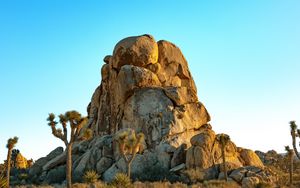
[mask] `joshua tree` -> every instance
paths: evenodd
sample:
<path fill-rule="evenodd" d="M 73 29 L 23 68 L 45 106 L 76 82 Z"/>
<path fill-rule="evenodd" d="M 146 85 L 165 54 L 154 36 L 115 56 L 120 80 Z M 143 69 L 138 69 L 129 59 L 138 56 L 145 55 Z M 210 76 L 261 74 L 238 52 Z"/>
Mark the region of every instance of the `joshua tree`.
<path fill-rule="evenodd" d="M 8 150 L 7 157 L 7 168 L 6 183 L 7 187 L 9 187 L 10 174 L 11 162 L 12 149 L 14 148 L 18 141 L 18 137 L 13 137 L 15 138 L 9 138 L 6 146 Z"/>
<path fill-rule="evenodd" d="M 291 150 L 289 146 L 285 146 L 285 151 L 286 149 L 287 154 L 290 164 L 289 172 L 290 178 L 290 185 L 294 184 L 293 183 L 293 168 L 294 152 L 292 148 Z"/>
<path fill-rule="evenodd" d="M 52 113 L 50 113 L 48 119 L 47 117 L 47 121 L 49 121 L 48 125 L 51 127 L 53 135 L 63 141 L 66 147 L 67 152 L 67 156 L 66 173 L 67 187 L 70 188 L 72 187 L 72 179 L 71 181 L 72 173 L 72 147 L 74 142 L 79 140 L 86 139 L 90 139 L 88 138 L 84 138 L 80 135 L 82 127 L 87 123 L 87 118 L 81 116 L 81 114 L 76 111 L 69 111 L 64 114 L 59 115 L 59 121 L 62 126 L 63 129 L 56 128 L 57 123 L 55 120 L 55 115 Z M 67 137 L 68 132 L 67 128 L 68 123 L 71 129 L 70 138 L 69 141 Z M 89 131 L 91 130 L 87 130 L 85 131 Z"/>
<path fill-rule="evenodd" d="M 115 139 L 118 143 L 119 151 L 125 161 L 127 165 L 127 174 L 130 179 L 131 169 L 131 164 L 137 153 L 142 151 L 143 149 L 144 139 L 144 135 L 145 134 L 141 133 L 136 134 L 134 130 L 130 129 L 126 129 L 120 131 L 116 134 Z"/>
<path fill-rule="evenodd" d="M 216 138 L 218 142 L 221 146 L 221 150 L 222 154 L 223 165 L 224 175 L 225 181 L 228 181 L 227 174 L 226 160 L 225 155 L 225 148 L 228 143 L 229 143 L 230 139 L 229 135 L 223 134 L 224 133 L 217 135 L 217 138 Z"/>
<path fill-rule="evenodd" d="M 290 126 L 292 139 L 292 143 L 294 151 L 298 159 L 300 159 L 300 155 L 297 150 L 296 143 L 296 137 L 300 137 L 300 130 L 296 128 L 298 127 L 297 126 L 295 122 L 296 121 L 290 121 Z"/>

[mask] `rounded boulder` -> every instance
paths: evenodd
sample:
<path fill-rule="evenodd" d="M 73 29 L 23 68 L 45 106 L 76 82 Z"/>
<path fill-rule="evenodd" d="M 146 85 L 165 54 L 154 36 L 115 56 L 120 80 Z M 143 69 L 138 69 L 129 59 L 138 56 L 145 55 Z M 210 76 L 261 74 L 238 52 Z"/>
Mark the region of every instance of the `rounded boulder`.
<path fill-rule="evenodd" d="M 150 35 L 141 35 L 143 36 L 139 36 L 129 37 L 124 39 L 117 43 L 117 44 L 114 49 L 113 54 L 113 60 L 112 58 L 113 66 L 114 68 L 118 69 L 124 65 L 133 65 L 141 67 L 145 67 L 148 65 L 157 63 L 158 59 L 158 46 L 154 38 Z"/>

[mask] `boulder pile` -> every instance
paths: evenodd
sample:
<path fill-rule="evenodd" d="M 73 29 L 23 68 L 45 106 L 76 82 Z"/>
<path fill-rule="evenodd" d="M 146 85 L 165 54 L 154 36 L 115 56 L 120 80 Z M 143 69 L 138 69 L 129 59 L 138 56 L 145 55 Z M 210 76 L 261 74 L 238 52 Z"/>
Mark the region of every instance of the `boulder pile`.
<path fill-rule="evenodd" d="M 121 129 L 130 128 L 145 135 L 145 146 L 144 151 L 136 156 L 132 163 L 132 174 L 136 177 L 146 172 L 153 167 L 158 167 L 176 173 L 186 169 L 196 168 L 205 169 L 213 168 L 222 162 L 221 157 L 221 147 L 216 140 L 216 135 L 209 124 L 210 116 L 204 105 L 198 100 L 196 87 L 185 58 L 178 47 L 170 42 L 162 40 L 157 42 L 150 34 L 126 38 L 117 43 L 112 54 L 105 57 L 101 70 L 101 83 L 96 89 L 87 108 L 89 122 L 83 129 L 92 129 L 94 135 L 92 139 L 75 143 L 73 147 L 73 180 L 81 181 L 82 174 L 88 170 L 96 170 L 105 181 L 111 181 L 116 173 L 125 171 L 126 164 L 117 151 L 114 139 L 114 134 Z M 36 161 L 30 171 L 30 177 L 37 182 L 58 183 L 64 180 L 66 157 L 66 152 L 59 147 L 47 156 Z M 264 169 L 264 167 L 258 156 L 253 151 L 237 147 L 231 141 L 226 147 L 226 159 L 231 170 L 229 177 L 243 182 L 250 168 Z M 219 174 L 213 178 L 219 178 Z"/>

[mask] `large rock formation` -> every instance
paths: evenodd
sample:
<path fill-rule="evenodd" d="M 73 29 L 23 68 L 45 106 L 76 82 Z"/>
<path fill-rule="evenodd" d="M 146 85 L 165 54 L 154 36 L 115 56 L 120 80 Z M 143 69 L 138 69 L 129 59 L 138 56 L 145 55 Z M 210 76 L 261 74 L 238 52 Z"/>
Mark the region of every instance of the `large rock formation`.
<path fill-rule="evenodd" d="M 116 132 L 124 128 L 131 128 L 138 132 L 144 133 L 146 147 L 143 153 L 138 154 L 132 163 L 132 175 L 138 176 L 154 168 L 164 168 L 173 172 L 186 168 L 194 168 L 209 169 L 221 163 L 221 152 L 220 145 L 215 141 L 216 137 L 209 124 L 210 117 L 205 107 L 197 98 L 197 91 L 186 60 L 178 47 L 167 41 L 155 41 L 153 37 L 149 35 L 124 38 L 115 47 L 112 55 L 105 56 L 101 71 L 102 82 L 96 89 L 87 108 L 89 121 L 84 129 L 91 128 L 95 136 L 92 140 L 75 143 L 73 147 L 73 176 L 74 180 L 80 181 L 84 172 L 91 169 L 96 170 L 106 181 L 110 181 L 116 173 L 124 171 L 126 167 L 124 160 L 118 154 L 113 137 Z M 55 183 L 64 178 L 63 171 L 66 161 L 66 153 L 60 147 L 46 157 L 38 160 L 30 170 L 30 175 L 38 182 Z M 252 151 L 236 147 L 231 141 L 226 148 L 226 160 L 235 168 L 250 165 L 263 168 L 261 161 Z M 59 171 L 59 178 L 54 178 L 53 174 Z"/>
<path fill-rule="evenodd" d="M 160 41 L 156 42 L 152 36 L 148 35 L 125 38 L 118 43 L 115 48 L 112 56 L 106 56 L 104 59 L 105 63 L 102 67 L 101 72 L 102 78 L 100 86 L 96 89 L 88 109 L 90 120 L 88 126 L 94 130 L 95 135 L 113 134 L 120 129 L 125 128 L 133 128 L 138 132 L 142 132 L 146 135 L 147 146 L 152 149 L 161 144 L 167 143 L 172 147 L 176 148 L 183 144 L 190 145 L 189 139 L 196 134 L 200 127 L 210 121 L 210 117 L 203 104 L 198 101 L 195 84 L 190 73 L 187 62 L 178 47 L 171 43 L 166 41 Z"/>

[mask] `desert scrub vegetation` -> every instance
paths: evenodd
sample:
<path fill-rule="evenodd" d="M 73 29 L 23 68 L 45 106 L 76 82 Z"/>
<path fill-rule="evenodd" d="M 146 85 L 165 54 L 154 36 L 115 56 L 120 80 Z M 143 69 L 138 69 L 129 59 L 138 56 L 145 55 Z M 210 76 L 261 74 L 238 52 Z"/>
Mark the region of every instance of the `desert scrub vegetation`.
<path fill-rule="evenodd" d="M 262 182 L 258 183 L 259 184 L 255 187 L 258 188 L 274 188 L 274 184 L 265 182 Z"/>
<path fill-rule="evenodd" d="M 288 154 L 284 155 L 273 153 L 275 154 L 270 154 L 274 160 L 273 162 L 269 164 L 265 164 L 265 169 L 269 169 L 272 173 L 273 172 L 276 177 L 276 179 L 275 184 L 279 187 L 285 187 L 289 185 L 290 183 L 290 165 L 291 159 L 289 155 Z M 294 160 L 293 163 L 292 177 L 293 181 L 293 185 L 297 187 L 300 187 L 300 160 Z"/>
<path fill-rule="evenodd" d="M 129 188 L 181 188 L 240 188 L 240 185 L 232 181 L 227 182 L 223 180 L 209 180 L 211 181 L 206 181 L 202 183 L 192 184 L 194 185 L 188 185 L 180 182 L 174 183 L 172 183 L 167 181 L 147 182 L 141 182 L 139 181 L 132 183 L 119 182 L 118 184 L 115 183 L 107 184 L 103 182 L 99 181 L 91 184 L 83 183 L 76 183 L 72 185 L 72 188 Z M 47 185 L 39 186 L 31 185 L 23 186 L 25 185 L 21 186 L 16 186 L 13 188 L 65 188 L 65 185 Z M 267 184 L 261 184 L 260 186 L 254 188 L 269 188 Z M 128 178 L 127 174 L 123 174 L 123 176 Z M 283 187 L 285 186 L 280 186 Z"/>
<path fill-rule="evenodd" d="M 182 183 L 178 182 L 176 183 L 172 183 L 167 181 L 159 182 L 135 182 L 133 185 L 134 188 L 240 188 L 240 187 L 237 183 L 229 181 L 227 182 L 223 180 L 212 180 L 203 183 L 199 183 L 191 185 L 189 185 Z"/>
<path fill-rule="evenodd" d="M 178 183 L 173 183 L 173 184 L 167 181 L 164 181 L 160 182 L 135 182 L 133 185 L 134 188 L 186 188 L 189 187 L 185 184 L 177 182 Z"/>
<path fill-rule="evenodd" d="M 111 181 L 111 185 L 114 187 L 123 188 L 132 188 L 133 186 L 130 179 L 126 174 L 122 173 L 117 173 L 114 178 L 112 182 Z"/>
<path fill-rule="evenodd" d="M 88 170 L 90 171 L 86 171 L 83 177 L 84 183 L 96 183 L 98 180 L 100 176 L 98 175 L 96 171 L 92 170 Z"/>
<path fill-rule="evenodd" d="M 72 185 L 72 188 L 112 188 L 114 187 L 110 186 L 103 182 L 99 181 L 98 182 L 90 183 L 86 184 L 88 183 L 76 183 Z"/>
<path fill-rule="evenodd" d="M 211 180 L 209 181 L 205 181 L 201 184 L 196 184 L 191 186 L 191 188 L 201 187 L 202 188 L 240 188 L 240 185 L 238 184 L 234 181 L 217 180 Z"/>

